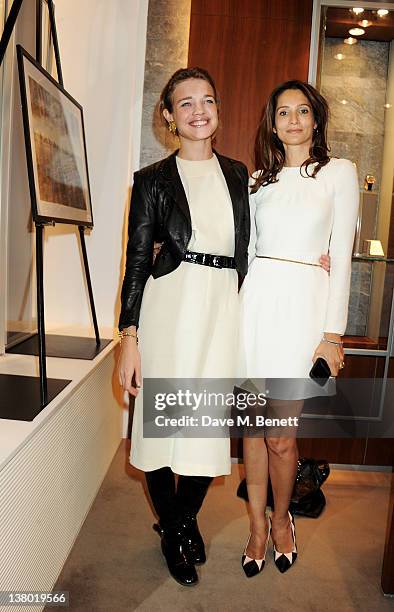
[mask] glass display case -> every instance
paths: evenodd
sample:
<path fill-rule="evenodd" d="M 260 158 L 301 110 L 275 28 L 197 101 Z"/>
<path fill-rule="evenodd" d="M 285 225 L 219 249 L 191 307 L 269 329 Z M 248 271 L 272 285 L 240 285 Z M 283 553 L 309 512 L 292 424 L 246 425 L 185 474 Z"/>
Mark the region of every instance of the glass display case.
<path fill-rule="evenodd" d="M 394 273 L 394 259 L 380 258 L 362 255 L 352 257 L 352 264 L 351 293 L 350 297 L 348 321 L 345 339 L 345 347 L 356 349 L 386 350 L 390 333 L 390 318 L 393 307 Z"/>
<path fill-rule="evenodd" d="M 393 40 L 394 10 L 389 10 L 383 18 L 378 15 L 375 6 L 367 2 L 363 9 L 369 25 L 361 30 L 356 37 L 348 34 L 357 22 L 357 13 L 345 2 L 334 2 L 322 0 L 320 4 L 319 23 L 314 26 L 318 37 L 311 43 L 316 52 L 314 61 L 311 53 L 310 77 L 328 101 L 331 113 L 328 132 L 328 140 L 332 156 L 350 159 L 357 167 L 360 191 L 360 205 L 353 251 L 350 303 L 345 345 L 354 354 L 363 354 L 367 351 L 387 351 L 390 334 L 390 318 L 392 311 L 394 244 L 394 208 L 393 204 L 394 166 L 394 44 Z"/>
<path fill-rule="evenodd" d="M 358 25 L 357 11 L 347 0 L 315 0 L 312 25 L 309 72 L 308 80 L 318 88 L 328 101 L 330 109 L 328 136 L 331 156 L 349 159 L 356 165 L 359 177 L 360 205 L 353 251 L 348 323 L 344 338 L 345 354 L 345 368 L 340 371 L 337 382 L 336 406 L 332 401 L 320 407 L 311 405 L 308 416 L 312 421 L 335 422 L 337 426 L 335 439 L 304 440 L 300 452 L 318 456 L 323 452 L 330 461 L 357 464 L 392 465 L 392 439 L 394 435 L 393 403 L 394 397 L 394 171 L 394 6 L 387 6 L 384 15 L 379 15 L 375 2 L 363 2 L 363 17 L 367 22 L 367 26 L 357 30 L 355 36 L 349 32 Z M 342 443 L 342 438 L 352 438 L 351 443 Z"/>

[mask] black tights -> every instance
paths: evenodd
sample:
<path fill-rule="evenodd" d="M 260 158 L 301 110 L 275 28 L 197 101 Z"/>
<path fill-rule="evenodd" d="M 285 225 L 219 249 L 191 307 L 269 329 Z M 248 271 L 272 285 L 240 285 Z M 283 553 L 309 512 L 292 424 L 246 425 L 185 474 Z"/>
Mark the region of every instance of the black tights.
<path fill-rule="evenodd" d="M 201 507 L 209 486 L 213 478 L 205 476 L 179 476 L 177 487 L 175 481 L 175 476 L 170 467 L 165 467 L 145 473 L 149 493 L 155 510 L 159 518 L 161 526 L 168 526 L 175 525 L 186 514 L 196 515 Z"/>

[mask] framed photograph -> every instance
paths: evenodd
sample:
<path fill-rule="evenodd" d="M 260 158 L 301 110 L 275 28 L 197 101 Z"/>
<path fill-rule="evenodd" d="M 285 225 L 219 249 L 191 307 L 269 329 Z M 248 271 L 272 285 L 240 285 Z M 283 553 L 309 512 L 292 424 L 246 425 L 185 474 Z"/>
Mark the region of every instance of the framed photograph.
<path fill-rule="evenodd" d="M 26 151 L 33 219 L 37 223 L 60 222 L 93 227 L 92 207 L 89 182 L 83 114 L 83 110 L 76 100 L 57 83 L 21 46 L 17 45 L 18 62 Z"/>

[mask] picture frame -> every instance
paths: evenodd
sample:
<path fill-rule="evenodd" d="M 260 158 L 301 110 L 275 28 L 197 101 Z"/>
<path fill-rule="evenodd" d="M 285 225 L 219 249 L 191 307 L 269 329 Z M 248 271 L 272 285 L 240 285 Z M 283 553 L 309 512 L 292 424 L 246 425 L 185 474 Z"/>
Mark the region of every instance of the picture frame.
<path fill-rule="evenodd" d="M 86 146 L 83 112 L 82 107 L 21 45 L 17 45 L 17 55 L 28 174 L 33 219 L 36 224 L 65 223 L 93 228 L 93 219 Z"/>

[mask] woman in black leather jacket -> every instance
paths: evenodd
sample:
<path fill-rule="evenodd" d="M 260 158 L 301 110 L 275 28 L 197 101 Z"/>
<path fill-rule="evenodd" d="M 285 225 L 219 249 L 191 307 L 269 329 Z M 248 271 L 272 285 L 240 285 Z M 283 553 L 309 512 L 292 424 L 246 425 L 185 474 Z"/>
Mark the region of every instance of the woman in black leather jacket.
<path fill-rule="evenodd" d="M 205 561 L 204 543 L 197 525 L 196 517 L 213 476 L 230 473 L 229 438 L 188 439 L 179 437 L 143 438 L 142 366 L 143 378 L 182 379 L 231 378 L 235 375 L 238 322 L 238 288 L 247 271 L 250 226 L 248 196 L 248 171 L 242 163 L 219 155 L 212 148 L 212 139 L 218 126 L 218 100 L 214 81 L 204 69 L 193 68 L 176 71 L 162 92 L 161 109 L 170 131 L 179 137 L 180 149 L 167 158 L 135 173 L 130 210 L 126 268 L 122 291 L 122 306 L 119 324 L 122 341 L 118 370 L 121 386 L 136 397 L 130 462 L 145 472 L 150 495 L 160 521 L 154 528 L 160 533 L 162 549 L 171 575 L 181 584 L 192 585 L 199 580 L 194 566 Z M 153 242 L 163 243 L 160 252 L 153 263 Z M 174 474 L 180 474 L 176 487 Z M 140 343 L 137 347 L 137 328 Z"/>

